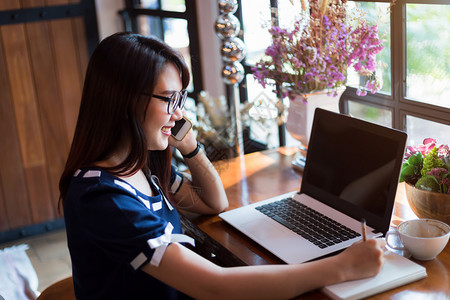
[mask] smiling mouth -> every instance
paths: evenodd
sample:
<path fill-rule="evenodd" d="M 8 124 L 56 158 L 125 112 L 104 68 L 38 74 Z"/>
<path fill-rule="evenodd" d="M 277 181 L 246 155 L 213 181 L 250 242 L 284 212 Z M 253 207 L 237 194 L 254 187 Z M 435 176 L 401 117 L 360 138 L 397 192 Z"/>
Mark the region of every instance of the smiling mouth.
<path fill-rule="evenodd" d="M 170 127 L 164 127 L 163 126 L 162 131 L 166 133 L 170 133 L 171 129 Z"/>

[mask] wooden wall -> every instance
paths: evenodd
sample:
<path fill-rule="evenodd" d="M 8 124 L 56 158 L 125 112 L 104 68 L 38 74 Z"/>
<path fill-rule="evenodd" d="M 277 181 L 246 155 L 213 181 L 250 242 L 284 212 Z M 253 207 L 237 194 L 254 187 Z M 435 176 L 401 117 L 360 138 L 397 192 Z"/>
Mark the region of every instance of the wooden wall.
<path fill-rule="evenodd" d="M 75 126 L 81 94 L 83 79 L 88 59 L 88 49 L 83 18 L 77 17 L 0 26 L 0 232 L 62 218 L 57 209 L 59 177 L 63 169 Z M 80 2 L 65 0 L 0 0 L 0 11 L 57 5 Z"/>

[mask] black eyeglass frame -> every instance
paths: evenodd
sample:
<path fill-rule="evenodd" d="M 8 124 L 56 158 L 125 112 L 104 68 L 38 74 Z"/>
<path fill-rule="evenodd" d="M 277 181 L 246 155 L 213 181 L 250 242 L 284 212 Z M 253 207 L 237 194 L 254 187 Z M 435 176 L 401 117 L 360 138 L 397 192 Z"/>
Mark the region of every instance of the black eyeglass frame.
<path fill-rule="evenodd" d="M 167 113 L 171 115 L 174 113 L 177 108 L 183 109 L 184 105 L 185 105 L 188 93 L 187 90 L 180 90 L 182 91 L 177 91 L 172 94 L 172 95 L 168 97 L 159 95 L 152 95 L 148 93 L 144 93 L 144 91 L 142 94 L 156 98 L 164 101 L 168 103 L 167 109 Z M 176 96 L 179 95 L 178 97 Z"/>

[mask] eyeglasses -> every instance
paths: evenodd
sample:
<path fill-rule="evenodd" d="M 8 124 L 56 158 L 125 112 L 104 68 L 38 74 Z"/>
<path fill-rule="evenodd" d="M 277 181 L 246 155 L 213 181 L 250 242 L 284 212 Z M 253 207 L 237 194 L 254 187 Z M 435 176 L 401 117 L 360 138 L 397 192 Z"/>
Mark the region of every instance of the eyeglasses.
<path fill-rule="evenodd" d="M 147 93 L 142 93 L 145 95 L 151 96 L 158 99 L 162 100 L 168 103 L 167 109 L 167 113 L 171 115 L 174 113 L 177 108 L 183 109 L 184 106 L 187 98 L 187 90 L 183 90 L 181 91 L 177 91 L 173 93 L 170 97 L 168 97 L 157 95 L 151 95 Z"/>

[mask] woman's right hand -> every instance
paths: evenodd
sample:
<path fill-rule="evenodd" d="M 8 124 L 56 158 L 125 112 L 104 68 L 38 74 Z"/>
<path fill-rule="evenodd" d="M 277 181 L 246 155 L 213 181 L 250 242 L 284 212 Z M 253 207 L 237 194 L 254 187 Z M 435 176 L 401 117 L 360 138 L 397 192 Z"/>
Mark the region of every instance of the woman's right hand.
<path fill-rule="evenodd" d="M 357 242 L 335 257 L 340 265 L 341 264 L 342 269 L 343 281 L 360 279 L 375 276 L 380 271 L 384 261 L 384 248 L 386 243 L 384 239 L 369 239 L 364 242 L 363 241 Z"/>

